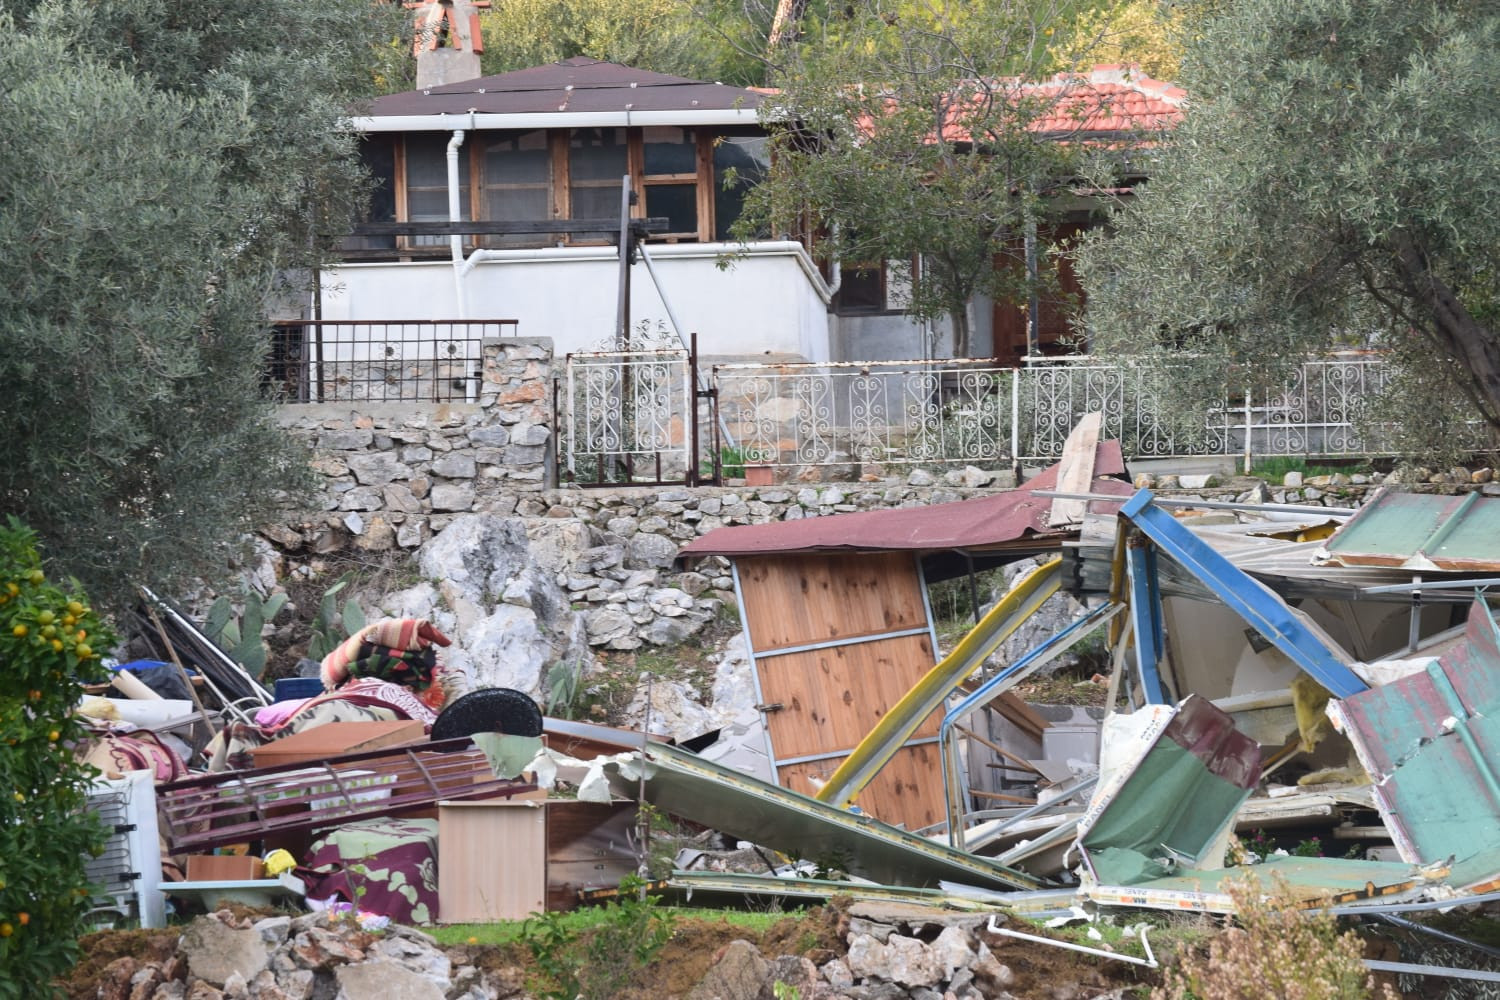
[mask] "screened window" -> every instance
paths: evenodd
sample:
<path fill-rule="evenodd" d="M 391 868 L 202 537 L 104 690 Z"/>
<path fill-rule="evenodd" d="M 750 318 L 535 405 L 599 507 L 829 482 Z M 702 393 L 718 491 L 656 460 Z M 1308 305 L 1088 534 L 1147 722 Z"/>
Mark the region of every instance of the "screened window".
<path fill-rule="evenodd" d="M 621 178 L 630 172 L 628 138 L 624 129 L 584 129 L 571 132 L 568 157 L 571 204 L 571 217 L 577 219 L 619 219 L 621 200 Z"/>
<path fill-rule="evenodd" d="M 642 130 L 642 183 L 645 199 L 645 216 L 662 217 L 669 219 L 668 235 L 696 237 L 698 233 L 698 200 L 697 141 L 692 130 L 674 127 L 647 127 Z"/>
<path fill-rule="evenodd" d="M 517 133 L 483 134 L 482 151 L 481 188 L 485 219 L 497 221 L 535 221 L 548 219 L 551 215 L 549 205 L 552 183 L 552 162 L 547 135 L 543 130 Z M 495 246 L 534 244 L 543 240 L 535 234 L 489 235 L 484 242 Z"/>
<path fill-rule="evenodd" d="M 447 145 L 448 134 L 413 134 L 407 136 L 405 145 L 406 209 L 408 221 L 448 221 Z M 469 179 L 470 175 L 468 158 L 459 154 L 460 219 L 470 219 Z M 447 245 L 447 237 L 412 237 L 412 246 Z"/>
<path fill-rule="evenodd" d="M 746 194 L 764 175 L 769 166 L 768 139 L 763 136 L 754 135 L 736 136 L 726 135 L 716 139 L 713 151 L 714 238 L 720 241 L 730 239 L 730 229 L 742 212 Z M 731 168 L 734 172 L 734 184 L 728 184 Z"/>

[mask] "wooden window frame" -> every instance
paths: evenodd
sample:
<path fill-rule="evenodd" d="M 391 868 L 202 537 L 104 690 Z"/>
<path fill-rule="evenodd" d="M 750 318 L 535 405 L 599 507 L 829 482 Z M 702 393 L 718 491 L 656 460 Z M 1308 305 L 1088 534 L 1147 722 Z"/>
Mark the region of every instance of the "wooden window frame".
<path fill-rule="evenodd" d="M 627 168 L 631 176 L 636 201 L 631 210 L 632 218 L 645 218 L 647 188 L 692 183 L 695 191 L 696 231 L 652 235 L 651 242 L 712 242 L 715 234 L 714 163 L 713 150 L 717 136 L 701 126 L 676 126 L 693 134 L 696 171 L 689 173 L 645 175 L 644 129 L 638 125 L 625 128 Z M 570 152 L 573 129 L 548 129 L 547 138 L 551 160 L 547 202 L 549 218 L 572 218 L 575 185 L 571 179 Z M 483 132 L 477 132 L 475 141 L 465 143 L 463 154 L 468 156 L 468 213 L 471 221 L 483 221 L 488 211 L 486 193 L 499 186 L 485 183 Z M 410 221 L 408 143 L 412 134 L 403 134 L 394 149 L 395 210 L 398 221 Z M 414 244 L 411 236 L 397 238 L 398 250 L 436 252 L 437 246 Z M 600 245 L 609 240 L 572 236 L 565 238 L 569 245 Z M 484 245 L 484 237 L 466 237 L 465 249 Z M 589 182 L 575 187 L 601 187 L 605 185 Z M 514 187 L 535 189 L 534 182 Z M 548 245 L 544 238 L 533 246 L 537 247 Z"/>

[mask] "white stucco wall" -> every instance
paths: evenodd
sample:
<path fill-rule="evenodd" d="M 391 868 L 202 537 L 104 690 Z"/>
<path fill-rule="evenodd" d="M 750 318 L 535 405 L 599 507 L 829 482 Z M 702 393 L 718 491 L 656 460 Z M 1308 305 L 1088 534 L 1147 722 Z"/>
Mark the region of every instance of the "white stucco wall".
<path fill-rule="evenodd" d="M 326 320 L 516 319 L 519 335 L 552 337 L 558 354 L 595 350 L 614 333 L 619 289 L 619 266 L 614 247 L 490 251 L 462 278 L 464 307 L 458 305 L 454 266 L 449 262 L 349 263 L 321 274 L 321 316 Z M 648 248 L 664 294 L 685 335 L 697 331 L 700 355 L 795 354 L 817 362 L 831 359 L 826 287 L 799 244 L 779 242 L 752 245 L 726 268 L 719 267 L 722 255 L 740 250 L 739 245 L 713 244 L 652 245 Z M 631 325 L 664 323 L 670 330 L 669 314 L 645 264 L 637 261 L 632 270 Z"/>

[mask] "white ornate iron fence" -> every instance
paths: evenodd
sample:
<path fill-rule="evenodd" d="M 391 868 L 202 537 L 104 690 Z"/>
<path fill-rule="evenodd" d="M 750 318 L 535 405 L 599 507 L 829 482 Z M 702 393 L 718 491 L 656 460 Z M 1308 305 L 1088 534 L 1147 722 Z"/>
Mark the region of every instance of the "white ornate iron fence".
<path fill-rule="evenodd" d="M 1097 410 L 1104 415 L 1104 435 L 1120 440 L 1127 457 L 1179 457 L 1213 455 L 1289 455 L 1324 458 L 1378 454 L 1381 442 L 1363 438 L 1358 421 L 1361 407 L 1383 387 L 1387 369 L 1378 358 L 1311 360 L 1300 366 L 1290 386 L 1272 393 L 1230 392 L 1219 406 L 1188 418 L 1165 404 L 1173 384 L 1173 372 L 1160 366 L 1079 358 L 1022 368 L 999 368 L 975 359 L 826 364 L 724 364 L 712 370 L 722 427 L 747 464 L 818 466 L 846 464 L 995 463 L 1058 458 L 1069 432 L 1083 414 Z"/>
<path fill-rule="evenodd" d="M 562 435 L 560 479 L 582 485 L 600 484 L 690 482 L 696 474 L 694 365 L 686 348 L 575 353 L 567 355 L 556 408 Z"/>

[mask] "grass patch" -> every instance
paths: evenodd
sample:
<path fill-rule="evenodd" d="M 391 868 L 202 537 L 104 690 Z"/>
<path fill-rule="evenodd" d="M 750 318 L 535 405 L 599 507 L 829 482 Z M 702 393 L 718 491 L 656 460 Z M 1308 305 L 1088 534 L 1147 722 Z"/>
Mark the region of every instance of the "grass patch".
<path fill-rule="evenodd" d="M 1302 458 L 1293 456 L 1271 456 L 1253 459 L 1251 475 L 1270 482 L 1280 483 L 1288 472 L 1300 472 L 1304 477 L 1319 476 L 1330 476 L 1336 474 L 1368 473 L 1372 470 L 1366 465 L 1337 466 L 1320 464 L 1310 464 Z"/>
<path fill-rule="evenodd" d="M 675 907 L 663 906 L 656 909 L 663 915 L 670 915 L 675 922 L 700 921 L 724 922 L 757 936 L 766 932 L 781 920 L 800 915 L 800 911 L 776 912 L 724 910 L 696 907 Z M 449 924 L 423 929 L 445 947 L 466 944 L 493 946 L 507 945 L 520 940 L 525 922 L 520 920 L 478 924 Z M 559 915 L 563 928 L 579 933 L 592 929 L 600 922 L 603 911 L 601 907 L 587 906 Z"/>

